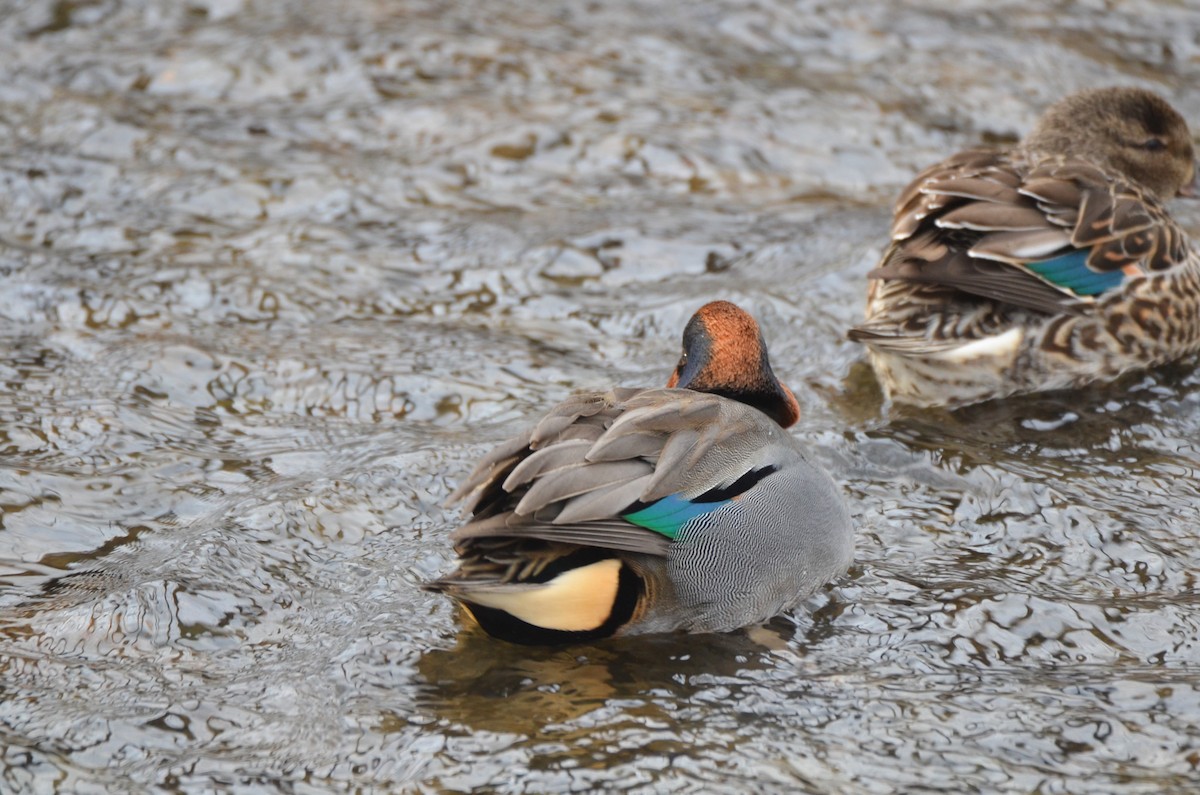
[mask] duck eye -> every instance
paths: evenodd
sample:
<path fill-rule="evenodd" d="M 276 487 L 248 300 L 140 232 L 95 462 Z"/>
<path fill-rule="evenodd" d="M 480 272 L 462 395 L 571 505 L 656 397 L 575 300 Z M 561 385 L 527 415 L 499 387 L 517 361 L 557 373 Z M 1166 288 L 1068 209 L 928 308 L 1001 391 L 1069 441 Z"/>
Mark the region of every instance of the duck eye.
<path fill-rule="evenodd" d="M 1146 151 L 1155 152 L 1165 150 L 1166 146 L 1165 142 L 1158 138 L 1149 138 L 1139 146 Z"/>

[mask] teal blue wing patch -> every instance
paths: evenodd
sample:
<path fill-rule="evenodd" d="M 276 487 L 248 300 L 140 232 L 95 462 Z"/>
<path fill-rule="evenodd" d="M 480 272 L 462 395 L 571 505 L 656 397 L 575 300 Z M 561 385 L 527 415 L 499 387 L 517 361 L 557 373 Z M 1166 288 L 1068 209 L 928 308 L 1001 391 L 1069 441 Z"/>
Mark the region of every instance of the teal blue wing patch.
<path fill-rule="evenodd" d="M 1082 249 L 1044 261 L 1026 263 L 1026 267 L 1051 283 L 1069 290 L 1078 295 L 1094 296 L 1120 285 L 1126 275 L 1120 270 L 1104 272 L 1096 271 L 1087 266 L 1088 249 Z"/>
<path fill-rule="evenodd" d="M 692 502 L 678 495 L 669 495 L 637 511 L 621 515 L 625 520 L 674 540 L 683 527 L 694 518 L 717 510 L 732 501 L 728 500 L 709 502 Z"/>

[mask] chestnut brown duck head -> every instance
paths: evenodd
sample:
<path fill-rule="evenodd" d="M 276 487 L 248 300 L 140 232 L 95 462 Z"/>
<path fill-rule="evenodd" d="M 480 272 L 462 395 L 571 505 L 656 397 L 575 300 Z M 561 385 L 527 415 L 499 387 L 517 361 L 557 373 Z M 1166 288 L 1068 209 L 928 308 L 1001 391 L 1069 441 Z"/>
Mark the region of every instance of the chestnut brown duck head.
<path fill-rule="evenodd" d="M 771 367 L 766 345 L 757 322 L 750 314 L 729 301 L 713 301 L 700 308 L 686 326 L 683 337 L 683 353 L 667 387 L 684 388 L 723 396 L 752 406 L 764 412 L 785 428 L 794 424 L 800 417 L 799 405 L 791 390 L 777 379 Z"/>

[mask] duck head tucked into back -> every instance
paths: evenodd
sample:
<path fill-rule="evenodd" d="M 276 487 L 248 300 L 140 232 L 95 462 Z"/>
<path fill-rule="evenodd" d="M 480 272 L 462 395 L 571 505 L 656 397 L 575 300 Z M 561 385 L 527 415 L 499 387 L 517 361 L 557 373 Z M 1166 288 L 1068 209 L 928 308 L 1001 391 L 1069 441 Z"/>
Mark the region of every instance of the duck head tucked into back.
<path fill-rule="evenodd" d="M 1164 200 L 1177 195 L 1192 196 L 1196 194 L 1195 152 L 1186 121 L 1165 99 L 1148 90 L 1125 87 L 1110 87 L 1084 91 L 1067 97 L 1050 107 L 1024 142 L 1025 148 L 1036 156 L 1044 157 L 1057 155 L 1077 157 L 1118 173 Z"/>
<path fill-rule="evenodd" d="M 764 412 L 785 428 L 794 424 L 800 417 L 799 405 L 792 391 L 777 379 L 771 367 L 766 345 L 758 325 L 752 316 L 728 301 L 713 301 L 698 309 L 686 326 L 683 337 L 683 353 L 673 374 L 667 384 L 668 388 L 683 388 L 723 396 L 752 406 Z"/>

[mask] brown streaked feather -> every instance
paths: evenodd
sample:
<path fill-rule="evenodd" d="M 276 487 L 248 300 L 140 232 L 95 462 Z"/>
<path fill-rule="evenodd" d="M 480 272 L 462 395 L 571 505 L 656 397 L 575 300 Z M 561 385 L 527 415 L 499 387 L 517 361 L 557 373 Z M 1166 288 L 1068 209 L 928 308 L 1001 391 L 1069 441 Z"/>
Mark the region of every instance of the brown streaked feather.
<path fill-rule="evenodd" d="M 903 353 L 928 355 L 948 351 L 961 346 L 964 341 L 954 338 L 940 339 L 930 336 L 897 333 L 896 325 L 891 323 L 877 324 L 864 323 L 850 329 L 847 333 L 847 338 L 853 341 L 863 343 L 879 349 L 892 350 Z"/>
<path fill-rule="evenodd" d="M 1088 265 L 1096 270 L 1107 271 L 1119 269 L 1131 262 L 1141 261 L 1153 253 L 1157 245 L 1157 240 L 1150 229 L 1148 229 L 1122 236 L 1094 247 L 1088 258 Z"/>
<path fill-rule="evenodd" d="M 1026 263 L 1053 258 L 1076 248 L 1091 248 L 1088 265 L 1101 272 L 1141 265 L 1148 270 L 1165 270 L 1187 259 L 1187 242 L 1156 199 L 1125 181 L 1111 177 L 1092 164 L 1072 158 L 1054 157 L 1029 165 L 1020 154 L 971 150 L 924 170 L 902 194 L 893 226 L 893 244 L 869 278 L 949 286 L 968 294 L 1046 313 L 1075 312 L 1095 300 L 1054 284 L 1025 267 Z"/>
<path fill-rule="evenodd" d="M 1072 243 L 1080 249 L 1132 233 L 1150 229 L 1156 222 L 1142 197 L 1117 192 L 1114 186 L 1108 190 L 1094 189 L 1083 191 L 1083 200 L 1079 212 L 1079 219 L 1072 236 Z"/>
<path fill-rule="evenodd" d="M 1070 246 L 1070 238 L 1067 231 L 1059 228 L 1045 228 L 1032 232 L 1000 232 L 983 236 L 966 252 L 974 257 L 1015 264 L 1049 258 L 1061 252 Z"/>
<path fill-rule="evenodd" d="M 995 205 L 983 202 L 976 202 L 963 205 L 940 216 L 935 224 L 942 228 L 969 229 L 981 231 L 1034 231 L 1046 229 L 1048 222 L 1045 214 L 1035 207 L 1015 205 Z"/>
<path fill-rule="evenodd" d="M 1016 204 L 1020 195 L 1017 189 L 1021 181 L 1013 172 L 994 167 L 990 167 L 984 171 L 959 173 L 938 178 L 928 179 L 922 187 L 921 193 L 957 197 L 1000 204 Z"/>
<path fill-rule="evenodd" d="M 1144 267 L 1151 271 L 1161 271 L 1168 270 L 1186 261 L 1189 255 L 1189 241 L 1183 230 L 1179 226 L 1172 223 L 1161 228 L 1161 232 L 1154 237 L 1155 246 L 1152 252 L 1147 256 Z"/>
<path fill-rule="evenodd" d="M 993 150 L 977 149 L 961 152 L 920 172 L 909 184 L 896 202 L 892 230 L 892 239 L 897 241 L 906 239 L 920 228 L 923 221 L 948 206 L 956 206 L 961 203 L 959 197 L 946 193 L 931 192 L 927 190 L 928 183 L 952 180 L 969 180 L 979 177 L 1002 160 L 1000 153 Z M 979 190 L 985 192 L 996 190 L 994 181 L 983 180 Z"/>
<path fill-rule="evenodd" d="M 868 284 L 865 321 L 848 335 L 867 345 L 870 362 L 887 397 L 921 406 L 955 406 L 1030 391 L 1069 388 L 1170 361 L 1200 349 L 1200 256 L 1164 209 L 1172 196 L 1192 194 L 1199 183 L 1192 137 L 1183 118 L 1160 97 L 1141 90 L 1112 88 L 1074 94 L 1047 111 L 1029 137 L 1005 152 L 959 154 L 924 170 L 900 196 L 893 221 L 893 240 Z M 1007 173 L 1014 183 L 988 178 L 992 171 Z M 1016 198 L 997 184 L 1015 187 Z M 983 268 L 969 260 L 992 261 Z"/>
<path fill-rule="evenodd" d="M 907 239 L 916 232 L 927 217 L 941 209 L 948 204 L 955 203 L 951 197 L 927 196 L 919 194 L 912 204 L 904 206 L 894 218 L 891 233 L 892 241 L 901 241 Z"/>
<path fill-rule="evenodd" d="M 1019 193 L 1037 200 L 1043 209 L 1053 207 L 1078 207 L 1081 201 L 1081 193 L 1078 185 L 1072 181 L 1065 181 L 1048 175 L 1042 176 L 1035 171 L 1020 186 Z"/>
<path fill-rule="evenodd" d="M 895 264 L 889 268 L 881 268 L 868 274 L 872 278 L 888 278 L 887 274 L 896 274 L 910 283 L 950 286 L 968 294 L 998 300 L 1044 313 L 1076 312 L 1082 301 L 1073 295 L 1040 279 L 1029 278 L 1025 271 L 1002 262 L 971 256 L 961 251 L 949 251 L 943 256 L 927 260 L 913 260 Z"/>

